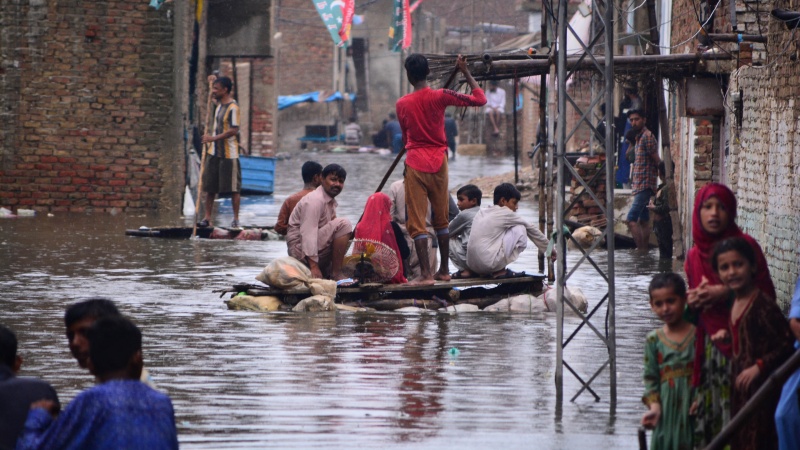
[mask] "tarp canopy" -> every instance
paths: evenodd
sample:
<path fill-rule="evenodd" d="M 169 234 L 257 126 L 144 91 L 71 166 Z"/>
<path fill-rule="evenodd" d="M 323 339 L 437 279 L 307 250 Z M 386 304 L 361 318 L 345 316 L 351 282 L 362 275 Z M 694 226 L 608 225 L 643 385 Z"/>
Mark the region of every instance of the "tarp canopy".
<path fill-rule="evenodd" d="M 282 110 L 300 103 L 309 102 L 330 102 L 344 99 L 345 97 L 341 92 L 337 91 L 329 96 L 322 99 L 323 95 L 323 91 L 315 91 L 313 92 L 295 95 L 279 96 L 278 99 L 278 109 Z M 352 93 L 346 94 L 351 101 L 355 101 L 356 96 Z"/>

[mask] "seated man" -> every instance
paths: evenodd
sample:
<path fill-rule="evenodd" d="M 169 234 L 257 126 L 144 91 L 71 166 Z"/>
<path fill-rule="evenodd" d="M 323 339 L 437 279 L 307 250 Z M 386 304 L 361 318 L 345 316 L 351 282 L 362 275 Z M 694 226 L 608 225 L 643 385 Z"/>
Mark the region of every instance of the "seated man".
<path fill-rule="evenodd" d="M 489 118 L 490 123 L 493 129 L 492 133 L 496 136 L 500 134 L 500 130 L 499 127 L 505 112 L 506 94 L 504 89 L 500 88 L 498 80 L 491 80 L 489 91 L 487 91 L 485 95 L 487 100 L 485 108 L 485 112 Z"/>
<path fill-rule="evenodd" d="M 67 309 L 64 317 L 69 349 L 81 368 L 89 369 L 89 342 L 87 336 L 88 329 L 98 320 L 103 318 L 121 316 L 120 312 L 112 301 L 104 298 L 94 298 L 70 305 Z M 147 370 L 143 367 L 141 381 L 147 384 L 152 388 L 156 388 Z"/>
<path fill-rule="evenodd" d="M 357 122 L 355 117 L 352 117 L 349 124 L 345 126 L 344 132 L 345 136 L 345 144 L 347 145 L 356 146 L 360 145 L 362 136 L 362 131 L 360 126 L 355 122 Z"/>
<path fill-rule="evenodd" d="M 330 164 L 323 169 L 321 186 L 301 199 L 290 216 L 287 237 L 288 254 L 308 265 L 314 277 L 338 280 L 344 278 L 341 272 L 343 260 L 348 247 L 352 226 L 349 220 L 335 217 L 338 204 L 334 199 L 342 191 L 346 177 L 346 170 L 338 164 Z"/>
<path fill-rule="evenodd" d="M 474 276 L 467 267 L 467 250 L 473 219 L 480 209 L 482 194 L 481 190 L 477 186 L 469 184 L 460 188 L 457 192 L 458 206 L 460 213 L 451 221 L 449 226 L 450 232 L 450 258 L 459 270 L 452 275 L 452 278 L 466 278 Z"/>
<path fill-rule="evenodd" d="M 79 394 L 55 420 L 52 415 L 55 411 L 53 401 L 43 400 L 33 404 L 27 418 L 24 431 L 17 444 L 17 449 L 41 449 L 64 448 L 99 449 L 124 448 L 177 449 L 178 445 L 173 406 L 168 397 L 139 381 L 143 365 L 142 346 L 142 335 L 138 328 L 126 318 L 119 316 L 97 320 L 87 331 L 90 351 L 89 365 L 99 384 Z"/>
<path fill-rule="evenodd" d="M 526 222 L 516 213 L 521 195 L 514 185 L 506 182 L 494 188 L 494 205 L 478 211 L 473 220 L 471 233 L 467 249 L 467 267 L 473 274 L 497 278 L 512 277 L 518 275 L 505 268 L 507 265 L 513 263 L 527 246 L 527 238 L 531 239 L 542 252 L 546 250 L 549 240 L 533 225 Z"/>
<path fill-rule="evenodd" d="M 57 411 L 59 408 L 58 397 L 54 389 L 47 383 L 39 379 L 16 377 L 22 363 L 22 359 L 17 353 L 18 342 L 14 332 L 0 324 L 0 450 L 14 449 L 18 438 L 22 431 L 32 403 L 42 399 L 54 401 Z"/>
<path fill-rule="evenodd" d="M 290 216 L 298 202 L 306 195 L 314 191 L 321 183 L 321 178 L 322 166 L 318 163 L 314 161 L 307 161 L 302 165 L 301 173 L 304 183 L 303 189 L 288 197 L 282 205 L 274 228 L 275 232 L 284 236 L 288 233 L 288 221 Z"/>

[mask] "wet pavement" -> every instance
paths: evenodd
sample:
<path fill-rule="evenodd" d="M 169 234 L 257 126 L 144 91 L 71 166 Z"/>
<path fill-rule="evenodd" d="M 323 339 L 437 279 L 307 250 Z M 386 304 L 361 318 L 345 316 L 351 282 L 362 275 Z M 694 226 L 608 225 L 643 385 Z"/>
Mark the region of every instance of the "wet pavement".
<path fill-rule="evenodd" d="M 284 241 L 253 242 L 133 238 L 124 236 L 125 228 L 191 223 L 185 220 L 151 214 L 88 215 L 62 214 L 0 221 L 0 322 L 16 330 L 25 362 L 21 375 L 40 376 L 53 384 L 64 402 L 94 383 L 90 375 L 79 369 L 67 350 L 63 324 L 64 307 L 78 300 L 98 296 L 111 298 L 143 329 L 146 365 L 159 388 L 167 392 L 174 402 L 181 445 L 186 448 L 491 448 L 637 448 L 636 431 L 644 407 L 640 404 L 643 338 L 647 332 L 659 325 L 650 312 L 645 289 L 653 273 L 666 269 L 654 251 L 644 257 L 627 250 L 616 252 L 617 304 L 618 401 L 615 409 L 610 408 L 607 370 L 592 385 L 602 398 L 598 403 L 587 393 L 570 402 L 579 385 L 566 370 L 563 404 L 555 401 L 555 314 L 472 313 L 459 315 L 378 313 L 302 314 L 229 311 L 214 290 L 238 282 L 254 282 L 254 277 L 272 258 L 286 254 Z M 344 190 L 339 197 L 339 215 L 357 221 L 365 202 L 391 163 L 391 157 L 366 154 L 319 154 L 278 161 L 275 196 L 243 198 L 241 216 L 243 225 L 272 224 L 284 198 L 301 188 L 300 167 L 308 157 L 324 164 L 338 162 L 349 171 Z M 606 357 L 599 340 L 585 330 L 566 348 L 565 359 L 585 377 L 592 375 Z M 514 170 L 512 160 L 461 156 L 450 167 L 451 187 L 475 178 Z M 602 296 L 603 282 L 589 265 L 581 266 L 568 283 L 583 288 L 591 309 Z M 510 268 L 536 273 L 536 253 L 530 250 Z M 522 200 L 519 212 L 534 221 L 537 217 L 532 200 Z M 229 201 L 222 201 L 218 223 L 227 224 L 231 218 Z M 598 313 L 597 327 L 602 330 L 605 306 Z M 577 325 L 577 319 L 567 318 L 567 334 Z M 596 254 L 599 265 L 605 265 L 604 254 Z M 569 253 L 570 266 L 580 256 Z M 402 176 L 399 167 L 392 180 Z"/>

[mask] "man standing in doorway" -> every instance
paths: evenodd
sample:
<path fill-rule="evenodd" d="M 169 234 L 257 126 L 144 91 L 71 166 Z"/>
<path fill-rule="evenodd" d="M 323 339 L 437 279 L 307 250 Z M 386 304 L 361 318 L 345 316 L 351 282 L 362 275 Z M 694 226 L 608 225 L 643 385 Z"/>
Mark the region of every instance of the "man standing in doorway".
<path fill-rule="evenodd" d="M 658 154 L 657 140 L 645 125 L 646 121 L 642 109 L 633 109 L 628 112 L 628 117 L 631 127 L 636 133 L 635 146 L 631 150 L 635 152 L 635 159 L 632 165 L 631 183 L 634 200 L 627 217 L 628 225 L 638 250 L 646 252 L 649 248 L 650 230 L 648 204 L 654 195 L 657 186 L 658 168 L 661 160 Z"/>
<path fill-rule="evenodd" d="M 214 119 L 212 134 L 203 136 L 202 140 L 204 144 L 213 143 L 208 149 L 203 176 L 203 190 L 206 194 L 205 211 L 204 219 L 197 225 L 203 227 L 210 226 L 213 212 L 214 201 L 217 194 L 231 194 L 231 198 L 233 210 L 233 220 L 230 227 L 239 227 L 239 214 L 241 183 L 241 172 L 238 155 L 239 151 L 238 135 L 240 123 L 240 117 L 238 105 L 232 96 L 232 80 L 227 77 L 220 77 L 213 82 L 212 89 L 212 96 L 217 102 Z"/>
<path fill-rule="evenodd" d="M 435 280 L 450 281 L 449 266 L 449 230 L 448 213 L 449 203 L 448 182 L 447 143 L 444 125 L 444 111 L 449 106 L 483 106 L 486 102 L 486 97 L 470 73 L 465 58 L 459 55 L 456 66 L 472 90 L 472 96 L 445 89 L 434 90 L 429 87 L 427 77 L 430 72 L 427 58 L 420 54 L 413 54 L 405 59 L 405 68 L 409 82 L 413 85 L 414 91 L 398 100 L 396 106 L 397 114 L 402 130 L 402 139 L 407 152 L 405 182 L 405 194 L 408 220 L 407 227 L 420 261 L 421 276 L 409 284 L 433 285 Z M 425 221 L 428 210 L 428 200 L 431 204 L 433 225 L 437 238 L 441 257 L 439 271 L 434 275 L 428 259 L 428 242 Z"/>

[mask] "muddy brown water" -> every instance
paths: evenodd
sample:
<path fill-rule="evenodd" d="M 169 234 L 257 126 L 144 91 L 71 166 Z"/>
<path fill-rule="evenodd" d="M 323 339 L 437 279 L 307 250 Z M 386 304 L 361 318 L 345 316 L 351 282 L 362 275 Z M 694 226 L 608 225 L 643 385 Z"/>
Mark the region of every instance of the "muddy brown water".
<path fill-rule="evenodd" d="M 537 448 L 546 449 L 637 448 L 636 431 L 643 408 L 640 401 L 643 338 L 648 331 L 658 326 L 647 305 L 646 286 L 652 273 L 670 268 L 658 262 L 656 251 L 643 257 L 624 250 L 616 253 L 617 294 L 618 401 L 615 409 L 610 408 L 607 370 L 592 384 L 602 400 L 583 394 L 574 402 L 568 401 L 580 386 L 566 370 L 564 400 L 559 406 L 555 391 L 555 314 L 472 313 L 459 315 L 382 313 L 299 314 L 229 311 L 213 289 L 250 281 L 270 259 L 286 254 L 284 241 L 256 242 L 167 240 L 125 237 L 125 228 L 191 223 L 178 218 L 147 214 L 91 215 L 58 213 L 50 216 L 0 220 L 0 321 L 17 332 L 24 361 L 22 375 L 42 377 L 52 383 L 64 402 L 93 384 L 92 376 L 80 369 L 68 353 L 62 319 L 66 304 L 94 296 L 110 297 L 143 329 L 146 364 L 156 384 L 173 399 L 181 445 L 186 448 Z M 300 167 L 306 159 L 340 163 L 349 171 L 344 190 L 339 197 L 339 215 L 357 221 L 366 199 L 391 163 L 391 158 L 374 155 L 319 154 L 278 162 L 275 196 L 243 198 L 241 217 L 242 224 L 273 224 L 283 198 L 301 188 Z M 584 331 L 566 348 L 565 359 L 585 377 L 592 375 L 606 357 L 597 338 Z M 514 169 L 511 160 L 463 156 L 449 166 L 452 187 L 475 177 L 493 175 Z M 592 307 L 602 296 L 603 282 L 590 266 L 584 264 L 569 281 L 584 290 Z M 511 268 L 537 272 L 535 252 L 529 250 Z M 537 217 L 533 200 L 523 200 L 519 212 L 534 221 Z M 220 202 L 220 221 L 225 224 L 232 218 L 229 201 Z M 567 318 L 567 332 L 575 328 L 577 319 Z M 599 265 L 605 265 L 605 254 L 596 254 Z M 570 266 L 579 258 L 573 251 L 569 256 Z M 391 180 L 401 177 L 400 168 Z"/>

